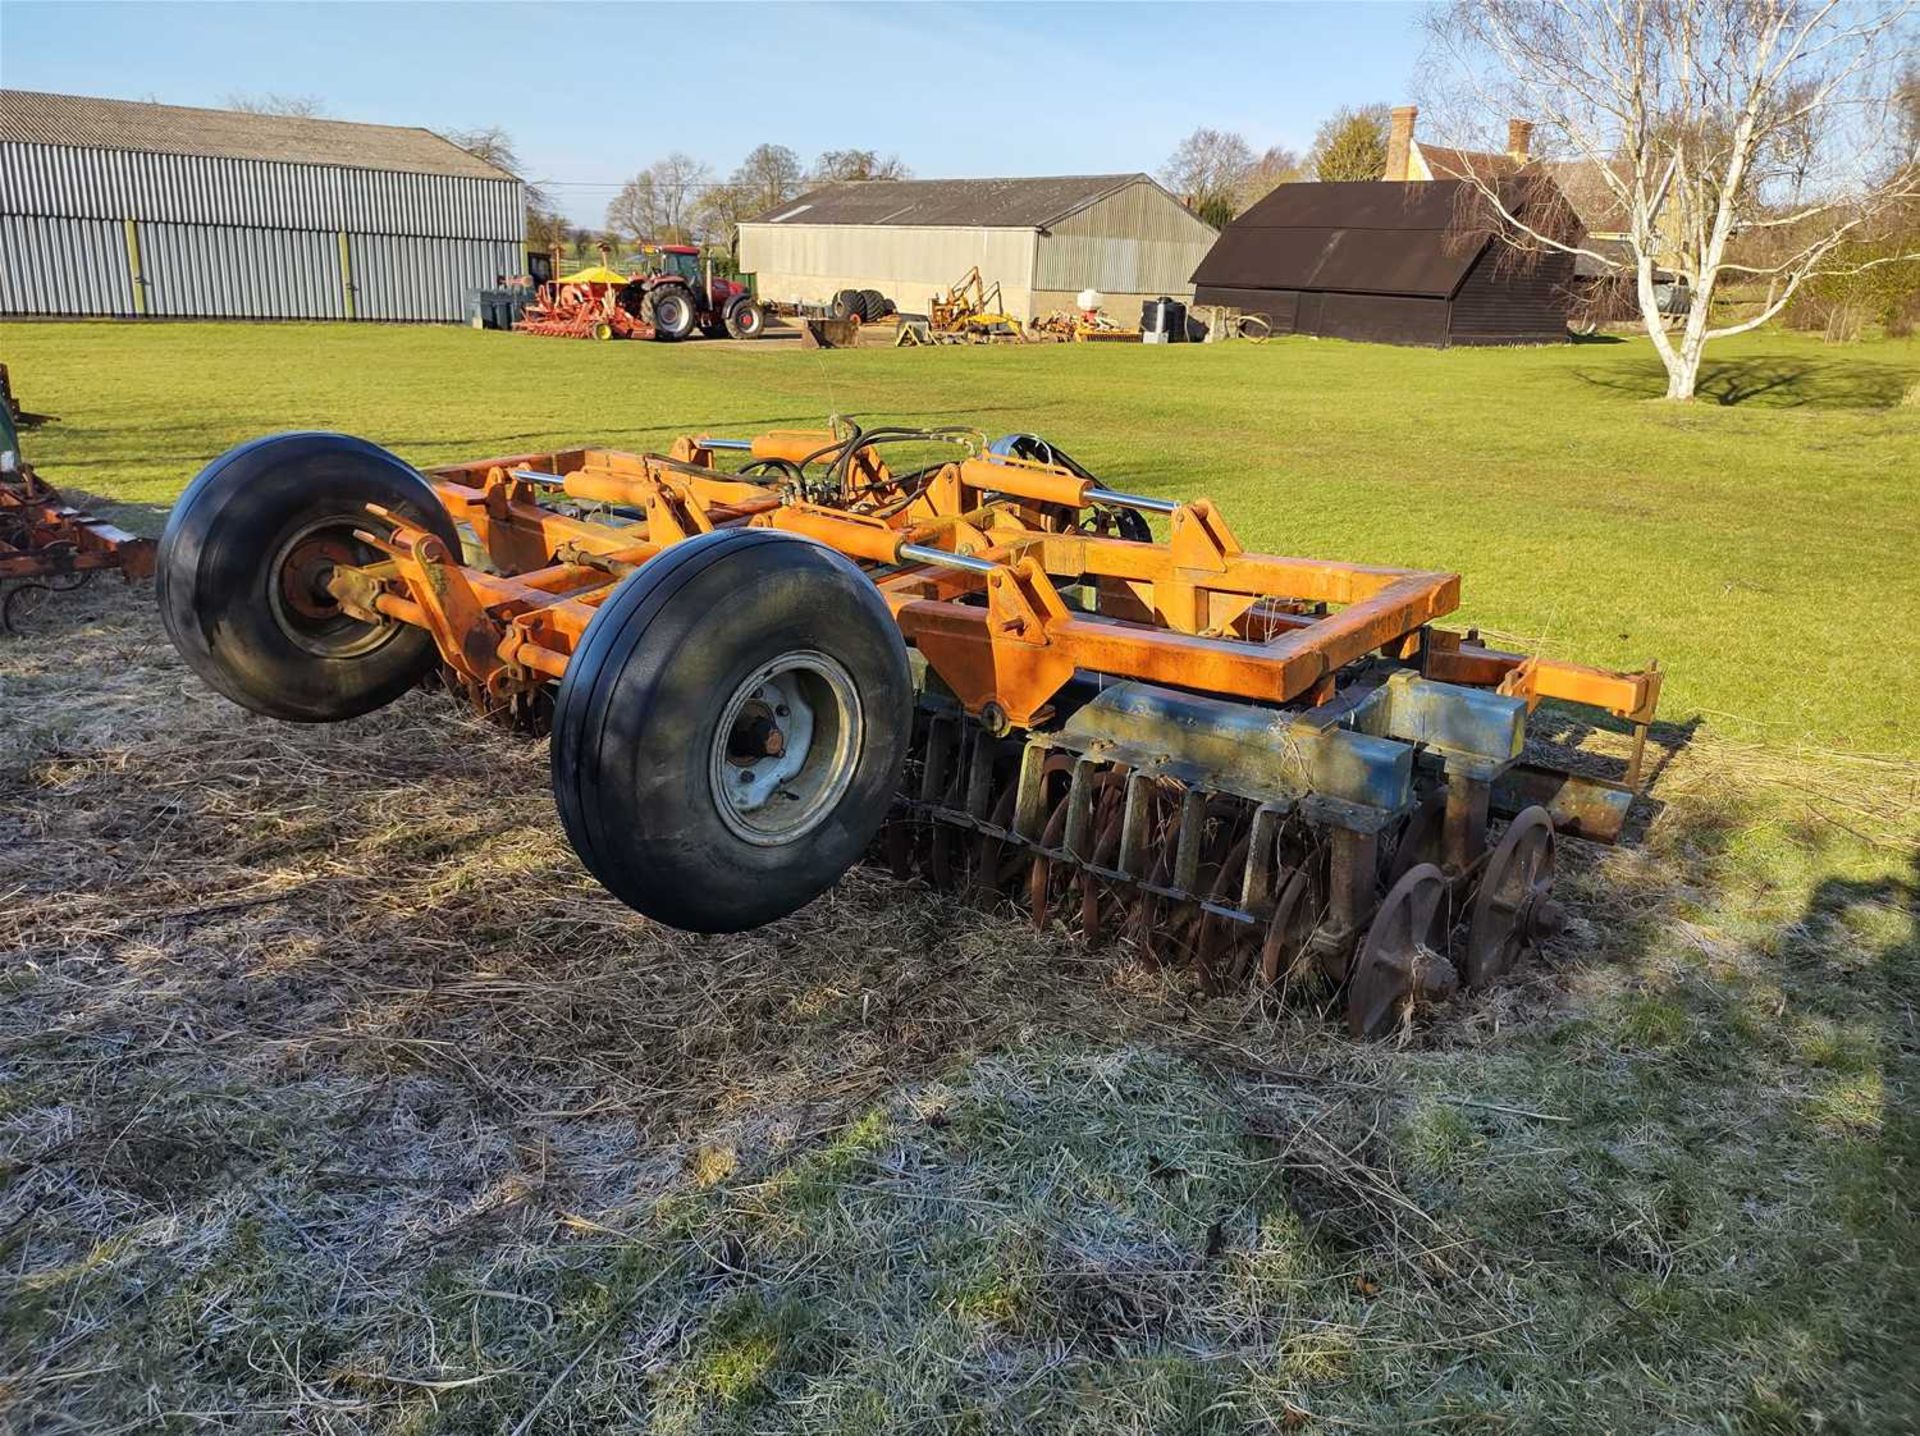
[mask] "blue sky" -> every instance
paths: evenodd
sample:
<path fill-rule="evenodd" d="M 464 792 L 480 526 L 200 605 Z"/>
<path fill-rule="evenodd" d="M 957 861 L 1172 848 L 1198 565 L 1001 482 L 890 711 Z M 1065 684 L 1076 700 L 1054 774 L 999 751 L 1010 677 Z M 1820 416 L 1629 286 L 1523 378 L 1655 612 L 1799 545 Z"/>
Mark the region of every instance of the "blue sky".
<path fill-rule="evenodd" d="M 1304 150 L 1319 119 L 1342 104 L 1401 101 L 1411 88 L 1421 47 L 1418 6 L 1410 4 L 844 4 L 688 5 L 48 3 L 44 0 L 0 0 L 0 86 L 217 107 L 233 92 L 317 95 L 333 118 L 447 129 L 501 125 L 513 135 L 524 161 L 578 223 L 596 225 L 620 181 L 671 149 L 688 150 L 724 174 L 757 142 L 786 143 L 809 162 L 823 149 L 857 147 L 897 153 L 925 177 L 1156 170 L 1182 136 L 1201 123 L 1240 131 L 1258 148 L 1277 143 Z"/>

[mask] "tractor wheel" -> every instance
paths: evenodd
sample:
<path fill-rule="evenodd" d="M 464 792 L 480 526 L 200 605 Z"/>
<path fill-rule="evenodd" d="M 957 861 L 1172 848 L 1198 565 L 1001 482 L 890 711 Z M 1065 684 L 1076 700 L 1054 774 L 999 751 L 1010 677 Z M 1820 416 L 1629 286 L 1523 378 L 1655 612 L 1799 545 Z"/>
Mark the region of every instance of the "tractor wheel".
<path fill-rule="evenodd" d="M 868 289 L 859 292 L 860 310 L 863 320 L 868 323 L 878 322 L 888 314 L 886 298 L 878 290 Z"/>
<path fill-rule="evenodd" d="M 556 700 L 551 751 L 552 786 L 568 840 L 592 874 L 625 904 L 658 921 L 692 932 L 740 931 L 774 921 L 811 901 L 861 858 L 888 811 L 912 730 L 913 694 L 905 646 L 875 587 L 851 562 L 816 542 L 767 530 L 721 530 L 680 543 L 629 576 L 595 614 L 568 665 Z"/>
<path fill-rule="evenodd" d="M 684 285 L 674 284 L 661 287 L 653 291 L 650 299 L 651 321 L 660 340 L 672 342 L 687 338 L 696 328 L 698 313 L 691 294 Z"/>
<path fill-rule="evenodd" d="M 725 327 L 728 336 L 739 340 L 756 339 L 765 332 L 765 313 L 751 298 L 742 297 L 735 300 L 726 312 Z"/>
<path fill-rule="evenodd" d="M 831 316 L 836 319 L 857 318 L 863 317 L 863 299 L 860 291 L 845 289 L 835 294 L 831 302 L 830 309 Z"/>
<path fill-rule="evenodd" d="M 436 646 L 427 631 L 398 622 L 367 623 L 344 613 L 324 585 L 335 564 L 377 563 L 383 556 L 353 534 L 376 523 L 367 512 L 372 503 L 440 538 L 455 555 L 462 551 L 456 527 L 427 481 L 401 459 L 364 440 L 336 433 L 296 432 L 265 437 L 235 448 L 208 465 L 184 492 L 168 519 L 156 555 L 156 591 L 166 632 L 189 666 L 216 691 L 256 712 L 287 721 L 336 721 L 379 709 L 419 682 L 437 663 Z"/>

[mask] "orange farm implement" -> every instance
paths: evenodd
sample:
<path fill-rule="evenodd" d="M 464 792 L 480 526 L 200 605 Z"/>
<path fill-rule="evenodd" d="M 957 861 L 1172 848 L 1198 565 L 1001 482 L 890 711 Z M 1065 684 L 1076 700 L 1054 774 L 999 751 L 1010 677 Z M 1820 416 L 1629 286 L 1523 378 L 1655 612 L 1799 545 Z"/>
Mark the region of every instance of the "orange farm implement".
<path fill-rule="evenodd" d="M 655 338 L 654 326 L 619 303 L 627 278 L 609 270 L 599 278 L 575 276 L 541 285 L 514 328 L 528 333 L 545 336 L 604 340 Z"/>
<path fill-rule="evenodd" d="M 1023 901 L 1037 925 L 1063 924 L 1087 942 L 1114 937 L 1219 989 L 1236 982 L 1340 1001 L 1356 1035 L 1388 1032 L 1421 1005 L 1494 982 L 1562 919 L 1552 895 L 1557 834 L 1612 842 L 1625 824 L 1661 674 L 1613 672 L 1494 649 L 1436 623 L 1459 603 L 1458 575 L 1249 553 L 1214 504 L 1118 493 L 1038 436 L 835 424 L 830 430 L 679 438 L 664 455 L 584 449 L 481 460 L 420 474 L 382 448 L 337 434 L 263 438 L 217 459 L 182 496 L 161 543 L 159 593 L 171 638 L 211 686 L 259 712 L 294 721 L 340 720 L 385 704 L 441 666 L 483 706 L 551 722 L 553 789 L 566 833 L 593 876 L 639 912 L 690 931 L 742 930 L 792 913 L 867 856 L 947 890 Z M 1623 783 L 1557 770 L 1525 756 L 1529 717 L 1542 702 L 1601 710 L 1632 727 L 1634 751 Z"/>
<path fill-rule="evenodd" d="M 0 628 L 16 633 L 52 591 L 78 588 L 103 569 L 118 569 L 127 580 L 149 576 L 153 570 L 154 544 L 67 504 L 21 457 L 15 417 L 10 402 L 0 406 Z"/>

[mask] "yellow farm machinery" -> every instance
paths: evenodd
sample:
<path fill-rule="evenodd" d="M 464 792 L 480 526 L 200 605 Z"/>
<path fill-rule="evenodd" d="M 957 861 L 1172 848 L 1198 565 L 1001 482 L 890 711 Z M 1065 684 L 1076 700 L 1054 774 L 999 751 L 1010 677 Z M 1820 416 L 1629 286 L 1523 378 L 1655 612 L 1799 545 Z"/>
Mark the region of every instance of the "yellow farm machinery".
<path fill-rule="evenodd" d="M 282 433 L 216 459 L 182 496 L 160 545 L 159 600 L 171 640 L 211 687 L 257 712 L 292 721 L 343 720 L 387 704 L 438 668 L 484 708 L 550 723 L 552 791 L 579 859 L 618 898 L 657 921 L 697 932 L 747 929 L 793 913 L 865 858 L 944 890 L 1023 905 L 1035 923 L 1189 969 L 1211 990 L 1241 984 L 1340 1005 L 1354 1034 L 1386 1034 L 1424 1006 L 1496 982 L 1562 920 L 1552 892 L 1557 845 L 1567 837 L 1610 842 L 1622 833 L 1661 684 L 1657 668 L 1621 673 L 1501 650 L 1439 624 L 1460 599 L 1458 574 L 1248 552 L 1216 505 L 1122 492 L 1037 435 L 835 423 L 825 430 L 683 436 L 661 454 L 582 449 L 481 459 L 421 473 L 371 442 L 331 433 Z M 1542 703 L 1598 709 L 1631 727 L 1635 754 L 1620 782 L 1533 761 L 1528 719 Z"/>
<path fill-rule="evenodd" d="M 1025 337 L 1021 320 L 1006 312 L 1000 282 L 987 283 L 977 265 L 958 281 L 930 299 L 925 324 L 902 324 L 898 343 L 908 345 L 919 343 L 962 343 L 1021 342 Z"/>

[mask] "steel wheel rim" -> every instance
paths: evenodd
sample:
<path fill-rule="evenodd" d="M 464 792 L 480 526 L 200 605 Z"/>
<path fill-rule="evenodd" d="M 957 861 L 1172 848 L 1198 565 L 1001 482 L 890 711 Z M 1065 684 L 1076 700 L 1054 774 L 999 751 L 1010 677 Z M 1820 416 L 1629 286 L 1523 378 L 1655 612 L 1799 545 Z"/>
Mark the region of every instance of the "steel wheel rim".
<path fill-rule="evenodd" d="M 359 658 L 383 646 L 397 635 L 401 625 L 390 623 L 370 624 L 346 614 L 331 596 L 320 591 L 325 573 L 342 561 L 369 563 L 371 550 L 353 536 L 356 520 L 326 517 L 298 528 L 280 545 L 267 569 L 266 587 L 269 610 L 282 633 L 297 646 L 320 657 L 339 659 Z"/>
<path fill-rule="evenodd" d="M 857 691 L 848 670 L 828 654 L 809 650 L 782 655 L 759 666 L 734 688 L 715 729 L 710 750 L 709 779 L 719 817 L 733 836 L 756 846 L 780 846 L 800 839 L 824 822 L 851 785 L 864 737 L 864 721 Z"/>
<path fill-rule="evenodd" d="M 1511 970 L 1534 939 L 1534 915 L 1551 902 L 1550 893 L 1555 874 L 1554 831 L 1549 813 L 1536 805 L 1515 816 L 1488 862 L 1473 906 L 1464 976 L 1471 987 L 1485 986 Z"/>
<path fill-rule="evenodd" d="M 1384 1033 L 1426 988 L 1438 996 L 1452 991 L 1451 973 L 1440 950 L 1446 935 L 1439 922 L 1447 892 L 1445 876 L 1437 866 L 1422 864 L 1405 874 L 1383 900 L 1355 960 L 1347 1008 L 1350 1032 L 1356 1037 L 1374 1037 Z"/>

